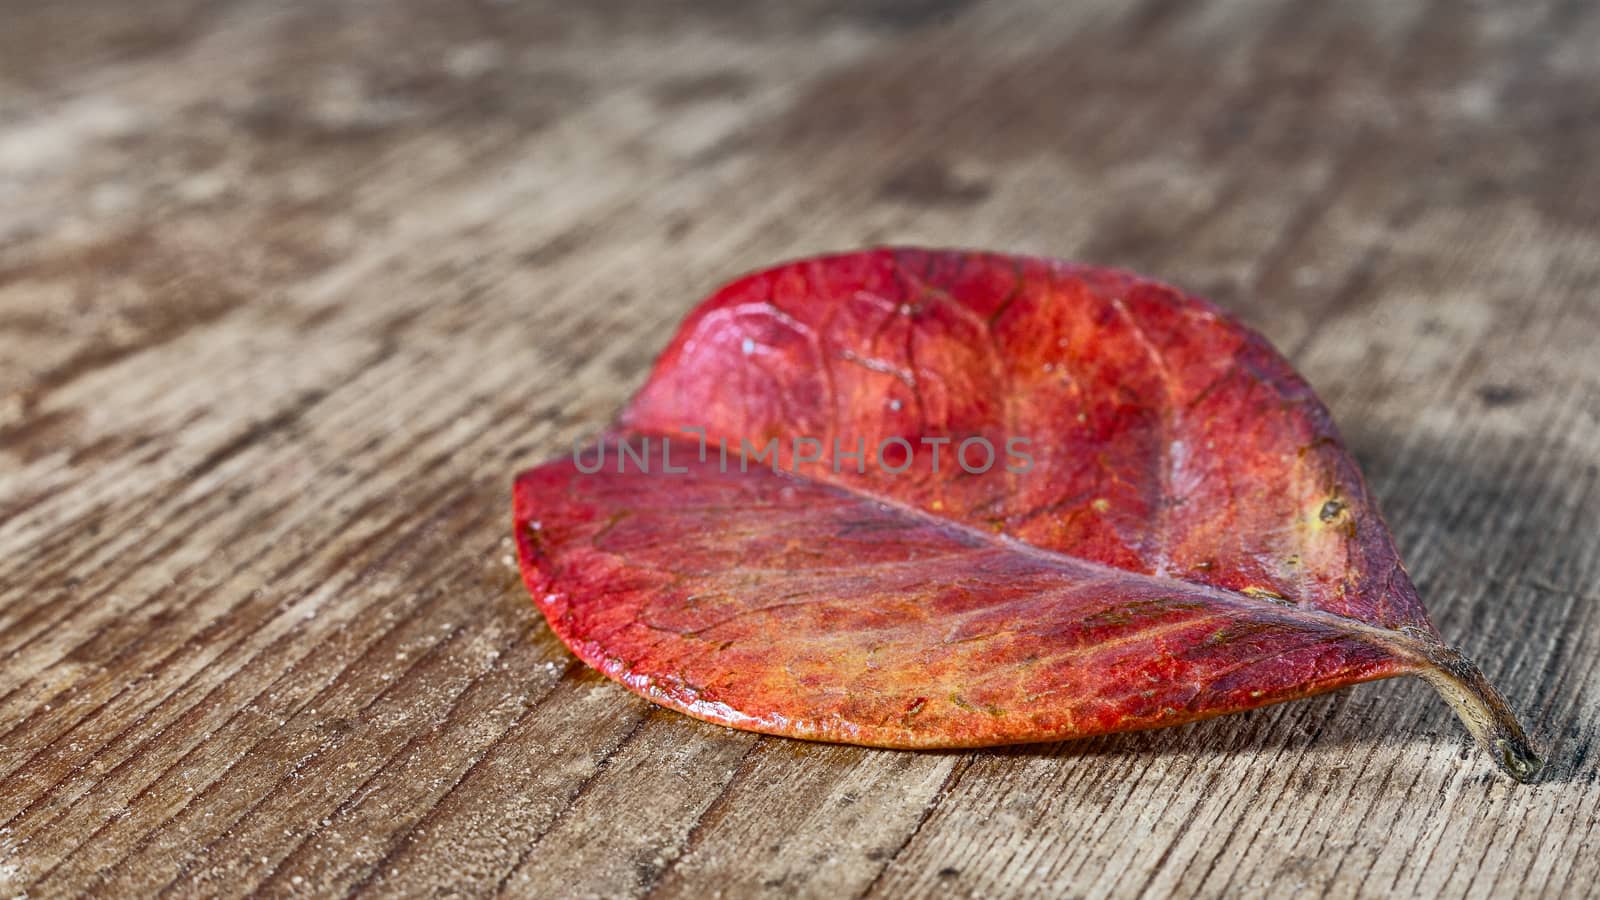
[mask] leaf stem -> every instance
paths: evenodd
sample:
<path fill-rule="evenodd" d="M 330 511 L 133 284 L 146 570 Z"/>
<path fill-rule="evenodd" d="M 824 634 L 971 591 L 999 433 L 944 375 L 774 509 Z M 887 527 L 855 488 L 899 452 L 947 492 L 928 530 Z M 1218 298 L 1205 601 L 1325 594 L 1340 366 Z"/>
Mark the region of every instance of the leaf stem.
<path fill-rule="evenodd" d="M 1488 752 L 1502 770 L 1519 782 L 1531 782 L 1542 768 L 1543 763 L 1504 699 L 1489 682 L 1478 667 L 1458 650 L 1443 643 L 1431 641 L 1417 641 L 1427 660 L 1417 674 L 1430 683 L 1449 704 L 1482 748 Z"/>

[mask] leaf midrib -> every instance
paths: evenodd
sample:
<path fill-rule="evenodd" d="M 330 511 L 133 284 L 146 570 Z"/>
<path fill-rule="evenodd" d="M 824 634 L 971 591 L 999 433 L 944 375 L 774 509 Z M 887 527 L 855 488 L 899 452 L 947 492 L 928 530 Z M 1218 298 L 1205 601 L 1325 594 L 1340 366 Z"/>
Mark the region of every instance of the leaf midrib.
<path fill-rule="evenodd" d="M 760 465 L 740 474 L 772 475 L 780 479 L 811 485 L 848 498 L 881 504 L 895 513 L 959 533 L 991 547 L 1035 559 L 1055 567 L 1080 566 L 1106 575 L 1108 580 L 1132 578 L 1156 585 L 1171 586 L 1200 594 L 1222 606 L 1292 624 L 1337 628 L 1387 652 L 1417 672 L 1439 668 L 1434 658 L 1447 645 L 1422 631 L 1426 638 L 1313 607 L 1283 605 L 1255 599 L 1249 595 L 1175 577 L 1128 570 L 1083 557 L 1034 545 L 1005 533 L 996 533 L 916 507 L 894 498 Z M 632 436 L 669 438 L 673 435 L 654 429 L 625 428 L 609 431 L 603 439 Z"/>

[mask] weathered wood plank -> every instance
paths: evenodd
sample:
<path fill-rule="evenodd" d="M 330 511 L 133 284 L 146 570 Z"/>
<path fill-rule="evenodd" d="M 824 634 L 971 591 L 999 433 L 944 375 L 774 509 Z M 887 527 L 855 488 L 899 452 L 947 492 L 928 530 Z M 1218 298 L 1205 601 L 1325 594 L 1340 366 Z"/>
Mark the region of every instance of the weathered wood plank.
<path fill-rule="evenodd" d="M 1581 1 L 1499 4 L 1221 2 L 657 4 L 150 4 L 74 3 L 8 11 L 0 35 L 0 871 L 0 886 L 42 897 L 78 893 L 370 893 L 971 895 L 1583 894 L 1595 880 L 1598 541 L 1592 536 L 1600 438 L 1600 145 L 1600 13 Z M 998 752 L 918 754 L 799 744 L 718 729 L 652 708 L 572 661 L 529 607 L 507 554 L 509 476 L 603 424 L 638 382 L 675 321 L 717 281 L 784 257 L 884 240 L 998 247 L 1131 266 L 1212 296 L 1270 335 L 1328 399 L 1366 469 L 1440 629 L 1476 656 L 1551 749 L 1551 776 L 1534 787 L 1508 785 L 1470 751 L 1444 707 L 1421 685 L 1391 682 L 1181 729 Z"/>

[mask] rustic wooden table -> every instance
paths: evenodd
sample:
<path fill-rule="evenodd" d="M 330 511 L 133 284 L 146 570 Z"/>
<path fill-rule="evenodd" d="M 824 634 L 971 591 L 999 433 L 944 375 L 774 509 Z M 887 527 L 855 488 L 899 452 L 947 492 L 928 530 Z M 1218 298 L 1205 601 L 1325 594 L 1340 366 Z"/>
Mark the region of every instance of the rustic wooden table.
<path fill-rule="evenodd" d="M 1030 2 L 357 2 L 4 0 L 0 30 L 0 892 L 8 894 L 485 893 L 612 896 L 1006 894 L 1582 894 L 1600 882 L 1597 768 L 1600 390 L 1600 7 L 1590 3 Z M 1481 662 L 1550 753 L 1546 779 L 1523 787 L 1498 776 L 1424 684 L 1396 680 L 1186 728 L 1003 751 L 910 754 L 759 738 L 656 709 L 573 662 L 529 604 L 511 561 L 509 479 L 607 420 L 636 385 L 679 317 L 721 279 L 785 257 L 884 241 L 994 247 L 1132 267 L 1212 297 L 1272 337 L 1328 400 L 1375 488 L 1440 629 Z"/>

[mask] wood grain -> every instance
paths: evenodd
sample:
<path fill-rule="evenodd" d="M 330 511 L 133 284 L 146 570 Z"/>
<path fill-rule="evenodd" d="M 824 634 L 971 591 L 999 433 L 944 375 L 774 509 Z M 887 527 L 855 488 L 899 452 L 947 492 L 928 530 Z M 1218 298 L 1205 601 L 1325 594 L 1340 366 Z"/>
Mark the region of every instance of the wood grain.
<path fill-rule="evenodd" d="M 965 3 L 953 0 L 387 4 L 73 0 L 0 9 L 0 619 L 0 889 L 29 895 L 448 894 L 730 896 L 1581 895 L 1597 882 L 1600 542 L 1594 530 L 1600 461 L 1600 8 L 1578 0 L 1493 4 L 1218 2 Z M 652 708 L 572 661 L 529 605 L 509 556 L 509 478 L 604 424 L 636 385 L 679 317 L 720 280 L 778 259 L 884 241 L 987 247 L 1132 267 L 1218 300 L 1274 339 L 1327 399 L 1378 494 L 1437 625 L 1482 664 L 1549 750 L 1550 774 L 1531 787 L 1500 779 L 1423 684 L 1388 682 L 1194 726 L 1065 744 L 968 753 L 901 753 L 757 738 Z"/>

